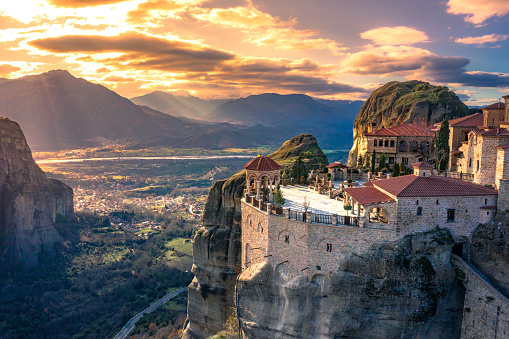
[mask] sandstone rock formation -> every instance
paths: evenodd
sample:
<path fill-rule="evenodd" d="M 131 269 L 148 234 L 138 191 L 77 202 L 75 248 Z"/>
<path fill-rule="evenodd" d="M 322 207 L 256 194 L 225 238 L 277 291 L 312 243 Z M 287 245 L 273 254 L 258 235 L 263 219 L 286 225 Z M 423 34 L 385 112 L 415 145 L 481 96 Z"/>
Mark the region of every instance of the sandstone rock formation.
<path fill-rule="evenodd" d="M 211 189 L 205 205 L 203 217 L 203 227 L 197 232 L 193 242 L 193 255 L 194 259 L 193 270 L 195 277 L 189 287 L 188 320 L 185 326 L 183 338 L 205 338 L 220 331 L 228 318 L 234 311 L 234 293 L 237 275 L 240 271 L 241 257 L 241 213 L 240 202 L 245 186 L 245 172 L 241 171 L 228 179 L 215 182 Z M 321 161 L 322 166 L 327 164 L 327 159 L 319 147 L 313 135 L 306 134 L 298 136 L 287 142 L 277 151 L 268 157 L 284 162 L 294 159 L 302 153 L 317 162 Z"/>
<path fill-rule="evenodd" d="M 374 245 L 370 251 L 359 256 L 353 256 L 336 271 L 314 276 L 310 281 L 305 275 L 291 276 L 287 274 L 283 264 L 275 268 L 266 263 L 251 266 L 240 275 L 238 286 L 238 309 L 242 329 L 246 338 L 385 338 L 460 338 L 461 324 L 465 291 L 460 282 L 455 279 L 455 273 L 450 261 L 453 242 L 450 233 L 444 229 L 408 236 L 396 242 Z"/>
<path fill-rule="evenodd" d="M 0 118 L 0 262 L 17 261 L 28 267 L 37 265 L 39 254 L 43 251 L 53 251 L 54 244 L 63 240 L 53 225 L 57 218 L 74 219 L 73 198 L 73 192 L 70 187 L 56 180 L 46 178 L 45 174 L 36 164 L 19 125 L 11 120 Z"/>
<path fill-rule="evenodd" d="M 500 221 L 479 225 L 472 238 L 471 252 L 471 260 L 477 268 L 481 270 L 498 289 L 509 298 L 509 278 L 508 274 L 509 270 L 509 216 L 506 212 L 502 217 Z"/>
<path fill-rule="evenodd" d="M 457 118 L 468 114 L 468 109 L 453 92 L 446 87 L 429 85 L 429 83 L 417 81 L 398 82 L 394 81 L 386 84 L 372 92 L 370 96 L 364 104 L 356 117 L 353 128 L 354 145 L 350 151 L 348 165 L 356 166 L 358 157 L 365 155 L 367 148 L 366 139 L 364 135 L 373 122 L 376 123 L 376 128 L 389 127 L 393 125 L 393 119 L 402 122 L 412 122 L 414 118 L 433 123 L 440 122 L 446 115 L 450 118 Z"/>

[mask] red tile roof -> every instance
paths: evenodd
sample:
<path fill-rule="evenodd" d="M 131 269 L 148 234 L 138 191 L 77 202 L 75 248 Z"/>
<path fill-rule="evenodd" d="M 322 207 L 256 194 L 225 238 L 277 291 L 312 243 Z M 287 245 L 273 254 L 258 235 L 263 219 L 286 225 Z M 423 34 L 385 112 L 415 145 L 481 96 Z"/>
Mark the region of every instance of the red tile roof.
<path fill-rule="evenodd" d="M 482 113 L 477 113 L 463 117 L 455 119 L 449 121 L 449 126 L 460 127 L 473 127 L 482 126 L 484 123 L 484 117 Z M 441 122 L 436 124 L 435 125 L 435 126 L 440 127 L 441 126 Z"/>
<path fill-rule="evenodd" d="M 497 102 L 499 103 L 496 103 L 486 106 L 482 108 L 483 110 L 486 109 L 504 109 L 505 107 L 505 103 Z"/>
<path fill-rule="evenodd" d="M 345 188 L 344 191 L 348 194 L 355 200 L 362 205 L 365 205 L 375 203 L 395 201 L 396 200 L 379 190 L 374 187 L 358 187 L 354 188 Z"/>
<path fill-rule="evenodd" d="M 415 168 L 424 169 L 433 169 L 433 166 L 430 164 L 423 162 L 418 162 L 411 165 Z"/>
<path fill-rule="evenodd" d="M 334 162 L 326 166 L 326 168 L 348 168 L 348 166 L 343 164 L 340 162 Z"/>
<path fill-rule="evenodd" d="M 496 190 L 468 182 L 458 179 L 436 176 L 420 177 L 413 175 L 404 176 L 373 181 L 374 186 L 383 190 L 394 196 L 401 197 L 427 197 L 450 196 L 474 196 L 495 195 L 499 193 Z"/>
<path fill-rule="evenodd" d="M 266 171 L 279 170 L 283 168 L 283 167 L 273 160 L 265 156 L 263 156 L 259 155 L 259 156 L 251 160 L 248 164 L 244 165 L 244 169 L 249 170 Z"/>
<path fill-rule="evenodd" d="M 431 130 L 432 125 L 420 124 L 403 124 L 401 125 L 393 126 L 389 128 L 382 128 L 376 131 L 369 133 L 364 134 L 367 136 L 423 136 L 434 137 L 434 133 Z"/>
<path fill-rule="evenodd" d="M 509 130 L 508 130 L 505 128 L 495 128 L 491 129 L 487 129 L 489 130 L 481 129 L 474 129 L 471 131 L 475 134 L 485 136 L 509 136 Z"/>
<path fill-rule="evenodd" d="M 496 148 L 503 149 L 509 148 L 509 145 L 500 145 L 502 146 L 499 146 Z"/>
<path fill-rule="evenodd" d="M 452 152 L 451 153 L 451 154 L 456 155 L 462 154 L 463 152 L 459 150 L 457 150 Z"/>

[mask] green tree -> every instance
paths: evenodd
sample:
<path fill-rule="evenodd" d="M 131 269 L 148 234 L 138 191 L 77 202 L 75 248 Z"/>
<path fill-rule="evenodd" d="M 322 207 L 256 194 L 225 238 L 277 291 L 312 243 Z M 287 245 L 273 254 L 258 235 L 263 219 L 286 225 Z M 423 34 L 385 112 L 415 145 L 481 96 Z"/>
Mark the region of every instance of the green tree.
<path fill-rule="evenodd" d="M 371 161 L 371 167 L 370 169 L 373 174 L 375 172 L 376 160 L 376 153 L 374 149 L 372 154 Z"/>
<path fill-rule="evenodd" d="M 403 161 L 402 161 L 399 167 L 400 167 L 399 169 L 401 174 L 403 175 L 407 174 L 407 169 Z"/>
<path fill-rule="evenodd" d="M 301 178 L 302 176 L 306 177 L 308 173 L 307 167 L 305 163 L 304 163 L 302 159 L 302 155 L 300 155 L 295 161 L 292 166 L 291 170 L 290 175 L 292 178 L 297 179 Z"/>
<path fill-rule="evenodd" d="M 400 176 L 400 167 L 398 163 L 395 163 L 393 167 L 393 177 L 397 177 Z"/>
<path fill-rule="evenodd" d="M 438 170 L 444 170 L 446 167 L 448 162 L 450 150 L 449 145 L 449 124 L 447 116 L 443 119 L 440 128 L 435 139 L 435 148 L 434 152 L 436 164 Z"/>
<path fill-rule="evenodd" d="M 362 168 L 364 164 L 364 162 L 362 156 L 359 155 L 357 163 L 357 167 Z"/>
<path fill-rule="evenodd" d="M 285 203 L 286 201 L 284 195 L 279 186 L 278 186 L 274 194 L 274 203 L 275 203 L 277 207 L 282 207 Z"/>
<path fill-rule="evenodd" d="M 379 162 L 378 170 L 379 172 L 382 171 L 385 167 L 386 169 L 386 163 L 387 157 L 384 152 L 380 155 Z"/>

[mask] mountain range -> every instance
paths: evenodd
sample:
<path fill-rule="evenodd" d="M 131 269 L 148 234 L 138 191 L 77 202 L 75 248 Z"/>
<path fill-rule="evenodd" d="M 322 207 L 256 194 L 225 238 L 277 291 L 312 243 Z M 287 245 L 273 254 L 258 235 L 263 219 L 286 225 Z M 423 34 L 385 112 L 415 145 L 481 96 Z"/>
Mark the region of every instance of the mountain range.
<path fill-rule="evenodd" d="M 56 70 L 15 79 L 0 79 L 0 116 L 12 119 L 20 124 L 32 149 L 38 151 L 56 150 L 99 146 L 108 143 L 118 143 L 129 144 L 131 148 L 157 146 L 215 149 L 234 147 L 242 148 L 263 145 L 276 145 L 295 135 L 303 133 L 315 133 L 320 142 L 327 140 L 325 147 L 350 147 L 351 126 L 360 102 L 341 102 L 331 101 L 328 106 L 306 95 L 283 95 L 267 93 L 234 100 L 221 99 L 205 100 L 188 94 L 155 92 L 130 100 L 99 84 L 75 77 L 65 70 Z"/>

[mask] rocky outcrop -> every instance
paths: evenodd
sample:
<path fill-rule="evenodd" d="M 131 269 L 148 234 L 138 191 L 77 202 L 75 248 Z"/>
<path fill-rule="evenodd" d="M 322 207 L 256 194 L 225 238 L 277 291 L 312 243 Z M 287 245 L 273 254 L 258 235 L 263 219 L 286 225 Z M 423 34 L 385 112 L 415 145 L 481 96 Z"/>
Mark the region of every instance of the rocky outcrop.
<path fill-rule="evenodd" d="M 447 115 L 450 119 L 468 115 L 468 109 L 455 94 L 446 87 L 429 85 L 429 83 L 417 81 L 398 82 L 394 81 L 386 84 L 372 92 L 370 96 L 359 111 L 354 123 L 353 130 L 354 144 L 350 152 L 348 164 L 356 167 L 358 156 L 364 157 L 367 149 L 365 134 L 374 122 L 377 129 L 392 126 L 394 121 L 405 122 L 412 122 L 415 118 L 433 123 L 439 122 Z"/>
<path fill-rule="evenodd" d="M 16 261 L 28 267 L 38 265 L 39 254 L 43 251 L 53 251 L 54 244 L 61 242 L 62 238 L 54 227 L 57 218 L 62 220 L 74 218 L 73 201 L 73 192 L 70 187 L 56 180 L 48 179 L 32 158 L 31 151 L 18 124 L 7 119 L 0 118 L 0 252 L 0 261 L 7 262 Z"/>
<path fill-rule="evenodd" d="M 338 271 L 315 276 L 310 280 L 304 275 L 292 276 L 285 274 L 286 270 L 272 267 L 266 262 L 251 266 L 240 275 L 238 286 L 238 310 L 242 329 L 246 338 L 426 338 L 460 338 L 464 296 L 466 291 L 455 277 L 455 272 L 451 264 L 451 250 L 453 243 L 450 233 L 444 230 L 407 236 L 395 242 L 375 245 L 366 253 L 352 257 L 340 267 Z"/>
<path fill-rule="evenodd" d="M 245 172 L 241 171 L 228 179 L 215 182 L 211 189 L 205 205 L 203 217 L 203 227 L 197 231 L 193 243 L 193 272 L 195 276 L 189 287 L 188 318 L 183 335 L 183 339 L 196 338 L 205 338 L 220 331 L 228 318 L 234 311 L 234 293 L 237 276 L 240 272 L 241 256 L 241 211 L 240 202 L 245 186 Z M 319 147 L 313 135 L 305 134 L 296 137 L 288 141 L 277 151 L 269 156 L 282 162 L 293 159 L 301 154 L 311 157 L 316 161 L 318 156 L 323 155 L 321 165 L 327 165 L 327 159 Z"/>
<path fill-rule="evenodd" d="M 479 225 L 473 235 L 470 254 L 472 263 L 486 275 L 491 282 L 495 284 L 497 288 L 509 298 L 509 277 L 507 274 L 509 271 L 509 214 L 506 213 L 501 216 L 502 221 L 493 222 Z"/>

